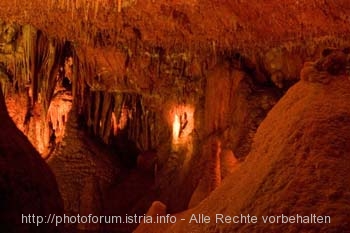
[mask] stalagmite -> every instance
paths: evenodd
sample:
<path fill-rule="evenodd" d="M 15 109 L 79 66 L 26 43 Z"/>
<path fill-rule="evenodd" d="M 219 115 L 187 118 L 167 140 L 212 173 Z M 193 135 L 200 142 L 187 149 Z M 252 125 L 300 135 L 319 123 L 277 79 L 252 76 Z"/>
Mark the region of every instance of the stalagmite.
<path fill-rule="evenodd" d="M 203 178 L 201 178 L 194 192 L 188 205 L 188 209 L 194 207 L 200 203 L 204 199 L 215 189 L 220 186 L 221 182 L 221 169 L 220 165 L 221 145 L 221 141 L 217 138 L 212 138 L 209 143 L 207 149 L 207 153 L 209 156 L 209 160 L 207 161 L 206 168 Z"/>
<path fill-rule="evenodd" d="M 213 138 L 211 144 L 211 154 L 210 152 L 211 157 L 208 164 L 208 168 L 207 170 L 208 174 L 207 176 L 209 179 L 209 190 L 210 192 L 214 190 L 221 185 L 221 171 L 220 164 L 221 146 L 221 142 L 218 138 Z"/>
<path fill-rule="evenodd" d="M 163 203 L 159 201 L 154 201 L 151 206 L 148 210 L 146 214 L 146 216 L 150 216 L 154 217 L 158 216 L 162 216 L 166 215 L 166 205 Z"/>
<path fill-rule="evenodd" d="M 238 161 L 231 149 L 223 149 L 220 155 L 221 176 L 222 180 L 232 173 L 237 166 L 238 165 Z"/>

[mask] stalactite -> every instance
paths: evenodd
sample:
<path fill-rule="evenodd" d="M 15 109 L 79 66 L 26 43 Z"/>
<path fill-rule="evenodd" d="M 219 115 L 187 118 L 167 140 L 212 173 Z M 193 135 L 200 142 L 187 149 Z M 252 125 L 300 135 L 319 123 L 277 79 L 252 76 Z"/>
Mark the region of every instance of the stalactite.
<path fill-rule="evenodd" d="M 42 33 L 38 33 L 37 40 L 36 53 L 37 55 L 35 59 L 35 72 L 34 76 L 37 81 L 37 90 L 33 89 L 38 93 L 42 93 L 43 97 L 44 105 L 48 106 L 49 105 L 45 95 L 47 92 L 49 88 L 49 77 L 52 65 L 54 64 L 54 49 L 50 42 Z M 36 102 L 36 97 L 35 100 Z"/>
<path fill-rule="evenodd" d="M 144 149 L 143 146 L 141 135 L 144 131 L 145 130 L 145 126 L 143 125 L 142 116 L 145 113 L 141 111 L 143 110 L 142 109 L 140 105 L 140 98 L 142 98 L 138 95 L 134 96 L 134 114 L 135 118 L 133 119 L 134 123 L 134 132 L 133 139 L 139 144 L 141 144 L 141 147 L 138 148 Z"/>
<path fill-rule="evenodd" d="M 122 8 L 122 0 L 118 0 L 118 13 L 120 13 Z"/>
<path fill-rule="evenodd" d="M 103 140 L 104 136 L 104 133 L 106 125 L 109 125 L 110 119 L 108 119 L 108 113 L 111 105 L 112 99 L 112 97 L 110 93 L 105 92 L 104 94 L 103 92 L 103 101 L 101 104 L 100 121 L 100 126 L 98 134 Z"/>
<path fill-rule="evenodd" d="M 66 0 L 58 0 L 58 8 L 61 9 L 63 8 L 64 2 Z"/>
<path fill-rule="evenodd" d="M 86 63 L 83 59 L 79 58 L 75 55 L 76 59 L 75 64 L 78 64 L 76 69 L 74 73 L 76 74 L 75 87 L 75 93 L 73 93 L 75 103 L 78 108 L 79 112 L 84 111 L 85 103 L 89 104 L 90 99 L 89 97 L 91 96 L 88 96 L 89 92 L 88 88 L 85 86 L 87 81 L 88 76 L 87 74 L 86 67 Z"/>
<path fill-rule="evenodd" d="M 28 83 L 26 84 L 31 84 L 29 83 L 33 82 L 34 77 L 33 74 L 34 74 L 33 69 L 34 63 L 35 49 L 36 33 L 35 29 L 30 25 L 24 25 L 22 31 L 23 35 L 24 47 L 24 67 L 26 79 Z"/>
<path fill-rule="evenodd" d="M 123 104 L 123 94 L 117 93 L 115 93 L 114 98 L 114 110 L 113 110 L 115 117 L 116 115 L 117 124 L 119 123 L 118 120 L 119 122 L 119 117 L 120 117 Z M 115 128 L 114 130 L 116 130 Z"/>
<path fill-rule="evenodd" d="M 81 0 L 75 0 L 75 9 L 77 10 L 81 8 Z"/>
<path fill-rule="evenodd" d="M 59 73 L 59 71 L 62 66 L 62 62 L 64 59 L 64 49 L 65 41 L 59 40 L 52 40 L 51 42 L 53 45 L 55 49 L 53 52 L 54 56 L 54 62 L 51 68 L 49 77 L 50 81 L 48 81 L 52 84 L 57 82 L 57 76 Z M 48 96 L 49 94 L 48 99 L 51 99 L 55 88 L 55 85 L 50 85 L 49 87 Z"/>
<path fill-rule="evenodd" d="M 110 133 L 111 135 L 111 129 L 112 125 L 110 124 L 112 117 L 112 112 L 113 104 L 113 100 L 110 105 L 107 113 L 105 125 L 104 130 L 102 137 L 103 141 L 107 144 L 109 143 Z M 111 96 L 112 100 L 114 99 Z"/>
<path fill-rule="evenodd" d="M 148 115 L 148 111 L 145 111 L 142 113 L 141 120 L 142 131 L 140 136 L 141 140 L 141 148 L 144 150 L 148 150 L 150 148 L 149 143 L 149 132 Z"/>
<path fill-rule="evenodd" d="M 85 3 L 84 6 L 84 18 L 86 22 L 87 22 L 89 18 L 89 14 L 90 2 L 89 1 Z"/>
<path fill-rule="evenodd" d="M 126 94 L 125 98 L 124 107 L 125 105 L 128 109 L 132 109 L 135 108 L 135 111 L 133 111 L 131 117 L 128 116 L 129 120 L 128 137 L 130 139 L 135 139 L 135 136 L 136 138 L 138 127 L 137 129 L 138 121 L 139 112 L 136 108 L 136 105 L 134 105 L 135 100 L 135 96 L 134 96 L 131 94 Z"/>
<path fill-rule="evenodd" d="M 51 10 L 55 9 L 55 7 L 57 0 L 51 0 L 49 4 L 51 5 L 49 5 L 50 9 Z"/>
<path fill-rule="evenodd" d="M 6 96 L 8 87 L 7 86 L 7 81 L 6 79 L 8 78 L 2 78 L 0 75 L 0 82 L 1 90 L 5 98 Z"/>
<path fill-rule="evenodd" d="M 157 148 L 155 147 L 159 145 L 159 139 L 160 139 L 157 134 L 160 130 L 161 132 L 160 127 L 158 131 L 157 125 L 159 127 L 156 120 L 156 113 L 152 111 L 150 119 L 151 117 L 150 123 L 151 121 L 150 128 L 150 141 L 151 148 Z"/>
<path fill-rule="evenodd" d="M 97 17 L 99 8 L 100 0 L 96 0 L 94 3 L 94 19 L 98 18 Z"/>
<path fill-rule="evenodd" d="M 94 102 L 92 102 L 93 100 L 93 94 L 89 89 L 88 91 L 87 100 L 84 101 L 82 106 L 84 106 L 86 108 L 87 122 L 86 122 L 89 129 L 91 129 L 93 126 L 93 114 L 92 116 Z"/>
<path fill-rule="evenodd" d="M 98 135 L 100 124 L 100 114 L 101 100 L 101 92 L 97 91 L 98 92 L 95 92 L 94 112 L 93 123 L 93 131 L 95 135 Z"/>

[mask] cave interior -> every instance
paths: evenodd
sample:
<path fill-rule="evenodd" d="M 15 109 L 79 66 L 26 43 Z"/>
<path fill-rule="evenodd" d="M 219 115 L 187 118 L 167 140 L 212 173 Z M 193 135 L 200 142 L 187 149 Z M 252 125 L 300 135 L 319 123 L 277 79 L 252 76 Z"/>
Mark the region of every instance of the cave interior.
<path fill-rule="evenodd" d="M 350 0 L 327 1 L 323 0 L 248 1 L 180 0 L 156 0 L 148 1 L 126 0 L 15 0 L 0 2 L 0 231 L 17 233 L 36 232 L 126 233 L 187 232 L 272 232 L 343 233 L 350 232 L 350 142 Z M 210 216 L 212 220 L 208 223 L 196 224 L 182 221 L 161 223 L 128 222 L 120 223 L 77 223 L 35 225 L 21 223 L 22 214 L 82 216 L 172 216 L 189 219 L 195 214 Z M 261 217 L 282 215 L 331 216 L 331 223 L 295 224 L 264 224 Z M 235 216 L 242 214 L 258 216 L 257 224 L 226 224 L 214 221 L 216 214 Z"/>

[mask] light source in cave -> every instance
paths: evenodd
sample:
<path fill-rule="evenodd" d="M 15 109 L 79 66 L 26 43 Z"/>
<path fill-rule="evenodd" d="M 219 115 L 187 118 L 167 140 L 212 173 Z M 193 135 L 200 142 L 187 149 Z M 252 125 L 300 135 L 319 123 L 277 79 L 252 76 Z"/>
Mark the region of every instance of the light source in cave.
<path fill-rule="evenodd" d="M 180 105 L 171 110 L 170 112 L 172 116 L 172 143 L 174 148 L 172 149 L 176 149 L 176 145 L 184 145 L 188 144 L 191 140 L 191 135 L 194 126 L 193 117 L 194 108 L 190 105 Z"/>
<path fill-rule="evenodd" d="M 56 77 L 56 80 L 54 92 L 51 102 L 49 106 L 47 114 L 51 132 L 50 135 L 50 142 L 51 146 L 62 141 L 65 133 L 65 129 L 66 123 L 68 119 L 68 115 L 72 108 L 72 104 L 73 98 L 71 90 L 72 90 L 72 81 L 71 83 L 73 72 L 72 68 L 73 64 L 73 58 L 70 56 L 65 58 L 64 67 L 60 67 L 59 71 Z"/>
<path fill-rule="evenodd" d="M 132 110 L 130 109 L 125 105 L 123 105 L 120 111 L 119 119 L 116 115 L 115 112 L 112 112 L 111 117 L 111 130 L 114 136 L 115 136 L 118 134 L 118 130 L 122 130 L 126 128 L 129 119 L 132 119 Z"/>
<path fill-rule="evenodd" d="M 111 128 L 114 136 L 116 136 L 118 131 L 118 123 L 117 118 L 114 112 L 112 112 L 111 119 Z"/>
<path fill-rule="evenodd" d="M 182 171 L 179 178 L 182 182 L 184 180 L 189 171 L 190 167 L 190 162 L 192 158 L 193 152 L 193 138 L 192 138 L 194 127 L 194 107 L 191 105 L 177 105 L 170 111 L 170 115 L 172 120 L 172 151 L 183 157 Z"/>
<path fill-rule="evenodd" d="M 123 106 L 121 110 L 121 112 L 118 124 L 118 128 L 120 129 L 124 129 L 126 126 L 128 122 L 128 120 L 131 116 L 132 115 L 128 112 L 131 111 L 125 106 Z"/>
<path fill-rule="evenodd" d="M 74 78 L 72 78 L 73 72 L 73 68 L 72 70 L 73 64 L 73 58 L 70 56 L 66 58 L 64 64 L 64 69 L 65 77 L 67 77 L 70 81 Z"/>
<path fill-rule="evenodd" d="M 177 142 L 176 141 L 178 140 L 180 131 L 180 127 L 181 127 L 180 123 L 180 119 L 178 115 L 176 114 L 174 115 L 173 130 L 173 141 Z"/>
<path fill-rule="evenodd" d="M 65 126 L 68 118 L 68 115 L 72 107 L 72 97 L 71 93 L 64 92 L 60 92 L 55 95 L 50 104 L 48 111 L 48 117 L 49 123 L 50 121 L 52 125 L 52 129 L 55 135 L 56 141 L 57 142 L 61 141 L 64 135 L 65 130 Z"/>

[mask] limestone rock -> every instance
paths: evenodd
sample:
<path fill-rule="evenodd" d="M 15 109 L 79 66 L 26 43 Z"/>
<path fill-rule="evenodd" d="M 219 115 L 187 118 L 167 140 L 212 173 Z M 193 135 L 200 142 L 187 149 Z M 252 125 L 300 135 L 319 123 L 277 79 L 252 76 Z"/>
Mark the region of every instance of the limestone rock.
<path fill-rule="evenodd" d="M 220 156 L 221 177 L 223 179 L 230 175 L 238 165 L 238 161 L 231 149 L 223 149 Z"/>
<path fill-rule="evenodd" d="M 0 120 L 1 124 L 0 137 L 0 228 L 2 232 L 15 233 L 27 233 L 48 232 L 57 233 L 62 232 L 62 224 L 57 227 L 53 224 L 31 224 L 21 223 L 26 220 L 21 215 L 28 216 L 29 214 L 37 216 L 63 215 L 63 203 L 57 185 L 55 178 L 48 166 L 28 140 L 17 128 L 6 112 L 6 108 L 2 93 L 0 92 Z M 27 221 L 33 221 L 32 219 Z"/>
<path fill-rule="evenodd" d="M 94 177 L 88 177 L 83 188 L 81 193 L 79 207 L 80 207 L 79 214 L 83 216 L 88 216 L 91 214 L 94 216 L 100 216 L 102 212 L 102 206 L 101 193 L 98 180 Z M 88 223 L 82 223 L 78 224 L 77 228 L 80 230 L 87 230 L 91 231 L 93 230 L 98 231 L 100 228 L 100 222 L 96 223 L 90 222 L 92 223 L 86 222 Z"/>
<path fill-rule="evenodd" d="M 228 179 L 205 200 L 196 207 L 188 211 L 181 213 L 181 218 L 190 219 L 192 214 L 203 214 L 215 219 L 215 215 L 219 213 L 228 216 L 235 216 L 244 215 L 257 216 L 260 220 L 255 224 L 217 224 L 214 220 L 207 224 L 195 224 L 182 221 L 164 226 L 158 226 L 165 232 L 301 232 L 347 232 L 350 226 L 348 219 L 350 212 L 349 198 L 350 192 L 350 181 L 348 172 L 350 168 L 349 156 L 350 148 L 350 107 L 349 80 L 343 76 L 333 80 L 327 85 L 312 85 L 306 82 L 300 82 L 291 88 L 269 113 L 258 129 L 252 146 L 252 150 L 240 167 L 233 172 Z M 264 224 L 260 216 L 282 216 L 309 216 L 313 214 L 320 216 L 330 216 L 332 222 L 325 224 L 286 224 L 282 223 Z M 160 232 L 152 225 L 151 231 L 144 230 L 141 232 Z"/>
<path fill-rule="evenodd" d="M 158 215 L 158 216 L 162 216 L 166 214 L 166 205 L 163 203 L 159 201 L 154 201 L 149 209 L 146 214 L 146 216 L 150 216 L 155 217 Z"/>
<path fill-rule="evenodd" d="M 220 229 L 221 232 L 340 232 L 347 232 L 349 228 L 348 217 L 350 213 L 349 197 L 350 193 L 350 181 L 348 172 L 350 168 L 349 156 L 350 146 L 348 142 L 350 138 L 350 96 L 349 92 L 350 82 L 346 77 L 339 77 L 326 85 L 311 85 L 305 82 L 300 82 L 291 88 L 270 112 L 259 128 L 255 136 L 252 150 L 245 161 L 211 196 L 186 215 L 188 219 L 192 213 L 206 214 L 214 218 L 217 213 L 233 216 L 243 213 L 257 216 L 268 215 L 285 215 L 290 216 L 315 214 L 321 216 L 331 216 L 331 224 L 287 224 L 264 224 L 262 220 L 255 224 L 228 224 L 216 225 L 214 221 L 209 224 L 188 224 L 184 222 L 179 222 L 169 228 L 166 232 L 212 232 Z"/>
<path fill-rule="evenodd" d="M 336 49 L 325 49 L 323 52 L 322 57 L 315 62 L 306 62 L 300 74 L 302 80 L 317 83 L 328 84 L 335 76 L 342 75 L 346 73 L 347 66 L 349 66 L 349 53 L 346 49 L 342 50 Z"/>
<path fill-rule="evenodd" d="M 150 173 L 155 175 L 155 171 L 157 162 L 157 156 L 156 152 L 148 151 L 145 152 L 140 154 L 137 158 L 137 168 L 143 171 L 150 172 Z"/>

